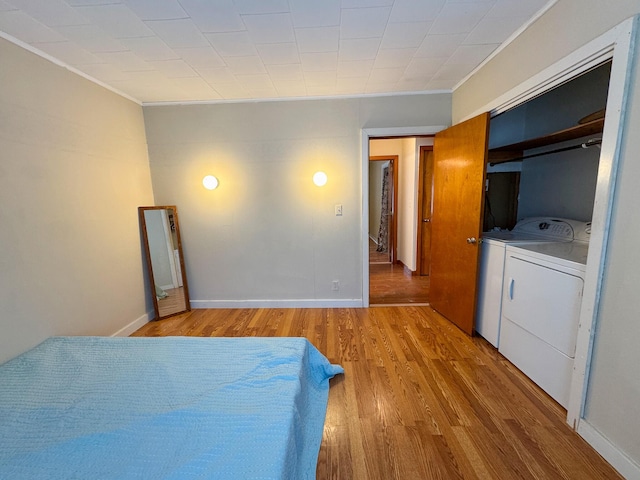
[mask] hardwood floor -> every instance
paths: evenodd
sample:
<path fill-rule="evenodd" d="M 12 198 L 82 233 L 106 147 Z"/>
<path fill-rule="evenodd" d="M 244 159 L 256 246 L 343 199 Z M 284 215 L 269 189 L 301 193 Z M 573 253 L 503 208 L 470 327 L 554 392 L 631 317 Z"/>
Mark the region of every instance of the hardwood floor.
<path fill-rule="evenodd" d="M 390 263 L 390 256 L 388 252 L 377 252 L 377 246 L 370 237 L 369 242 L 369 263 Z"/>
<path fill-rule="evenodd" d="M 169 315 L 175 312 L 184 311 L 186 308 L 183 286 L 178 288 L 165 290 L 168 296 L 158 300 L 158 305 L 159 315 L 162 316 Z"/>
<path fill-rule="evenodd" d="M 565 411 L 507 361 L 482 338 L 467 336 L 428 307 L 410 306 L 361 309 L 278 309 L 198 310 L 146 325 L 133 334 L 139 336 L 188 335 L 197 336 L 302 336 L 308 338 L 333 363 L 341 364 L 346 372 L 332 380 L 323 438 L 317 468 L 317 479 L 357 480 L 470 479 L 617 479 L 622 478 L 584 441 L 564 423 Z"/>
<path fill-rule="evenodd" d="M 392 305 L 416 303 L 425 305 L 429 300 L 429 277 L 412 275 L 404 269 L 403 265 L 390 263 L 388 254 L 376 252 L 377 245 L 369 238 L 369 299 L 370 305 Z"/>
<path fill-rule="evenodd" d="M 418 303 L 424 304 L 429 302 L 429 277 L 412 275 L 404 270 L 403 265 L 381 264 L 370 264 L 369 283 L 370 292 L 369 295 L 370 305 L 384 305 Z"/>

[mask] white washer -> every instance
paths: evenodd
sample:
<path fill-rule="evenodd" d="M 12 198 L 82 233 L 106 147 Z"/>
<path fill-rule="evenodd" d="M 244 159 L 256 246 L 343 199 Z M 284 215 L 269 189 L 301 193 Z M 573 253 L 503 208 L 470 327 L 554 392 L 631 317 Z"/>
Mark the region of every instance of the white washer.
<path fill-rule="evenodd" d="M 505 266 L 503 288 L 502 313 L 499 341 L 499 351 L 559 403 L 566 408 L 568 404 L 571 379 L 586 266 L 590 228 L 589 222 L 573 226 L 575 239 L 571 242 L 558 242 L 534 244 L 510 245 L 505 248 Z"/>
<path fill-rule="evenodd" d="M 481 248 L 479 268 L 478 295 L 475 326 L 476 331 L 490 343 L 497 348 L 499 347 L 499 337 L 501 317 L 504 266 L 505 258 L 505 249 L 507 245 L 565 241 L 571 241 L 573 237 L 573 224 L 579 223 L 572 220 L 544 217 L 531 217 L 519 221 L 512 231 L 495 231 L 483 233 Z"/>

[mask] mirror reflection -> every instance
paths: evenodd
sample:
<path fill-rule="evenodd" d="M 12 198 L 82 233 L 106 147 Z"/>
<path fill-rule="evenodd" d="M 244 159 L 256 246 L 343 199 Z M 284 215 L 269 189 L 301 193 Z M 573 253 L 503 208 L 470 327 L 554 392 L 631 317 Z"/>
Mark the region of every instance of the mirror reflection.
<path fill-rule="evenodd" d="M 154 302 L 156 319 L 161 319 L 190 310 L 188 291 L 181 244 L 177 210 L 176 206 L 157 206 L 155 207 L 139 207 L 139 214 L 149 273 L 151 292 Z"/>

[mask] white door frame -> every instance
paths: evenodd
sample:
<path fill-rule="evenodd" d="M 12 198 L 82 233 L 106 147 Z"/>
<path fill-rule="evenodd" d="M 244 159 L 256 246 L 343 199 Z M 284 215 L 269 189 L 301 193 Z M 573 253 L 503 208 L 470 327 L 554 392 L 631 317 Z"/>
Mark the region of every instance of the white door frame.
<path fill-rule="evenodd" d="M 379 137 L 399 137 L 432 135 L 447 128 L 447 126 L 439 125 L 437 126 L 395 127 L 361 129 L 361 193 L 362 191 L 361 202 L 362 260 L 363 271 L 362 278 L 362 306 L 368 308 L 369 304 L 369 220 L 369 139 Z"/>
<path fill-rule="evenodd" d="M 465 119 L 487 111 L 498 114 L 516 106 L 582 73 L 608 59 L 613 59 L 610 81 L 592 221 L 592 228 L 583 295 L 567 418 L 567 422 L 620 471 L 633 471 L 634 467 L 626 462 L 615 448 L 603 437 L 595 432 L 584 418 L 584 413 L 593 347 L 595 328 L 597 322 L 615 188 L 630 80 L 630 75 L 634 54 L 634 38 L 639 17 L 634 17 L 623 22 L 547 68 L 527 81 L 507 92 L 469 115 Z"/>

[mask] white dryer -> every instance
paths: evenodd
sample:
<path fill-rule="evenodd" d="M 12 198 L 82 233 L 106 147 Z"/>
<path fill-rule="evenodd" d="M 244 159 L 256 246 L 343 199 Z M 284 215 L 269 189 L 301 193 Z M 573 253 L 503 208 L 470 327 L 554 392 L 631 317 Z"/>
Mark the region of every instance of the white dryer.
<path fill-rule="evenodd" d="M 573 225 L 580 223 L 573 220 L 545 217 L 533 217 L 520 220 L 512 231 L 493 231 L 483 233 L 480 256 L 479 269 L 478 292 L 475 326 L 476 332 L 498 349 L 499 339 L 502 303 L 503 279 L 505 259 L 505 249 L 507 245 L 572 241 Z"/>
<path fill-rule="evenodd" d="M 571 379 L 586 266 L 590 228 L 590 223 L 572 224 L 572 241 L 534 244 L 508 245 L 505 250 L 505 266 L 503 288 L 502 313 L 499 343 L 499 351 L 559 403 L 566 408 L 568 404 Z"/>

